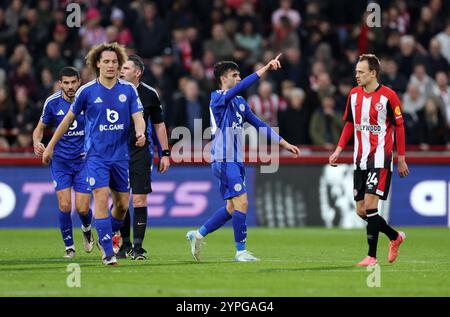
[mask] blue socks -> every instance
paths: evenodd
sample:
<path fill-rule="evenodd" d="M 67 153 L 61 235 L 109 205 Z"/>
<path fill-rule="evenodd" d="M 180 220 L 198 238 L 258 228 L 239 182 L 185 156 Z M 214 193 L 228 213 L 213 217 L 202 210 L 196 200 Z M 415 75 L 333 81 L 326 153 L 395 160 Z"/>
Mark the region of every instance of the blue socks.
<path fill-rule="evenodd" d="M 204 237 L 208 234 L 213 232 L 224 225 L 224 224 L 232 218 L 232 216 L 227 212 L 226 207 L 222 207 L 215 212 L 199 230 L 198 230 L 200 234 Z"/>
<path fill-rule="evenodd" d="M 59 221 L 60 229 L 62 236 L 62 238 L 66 247 L 73 247 L 74 243 L 73 239 L 72 226 L 71 212 L 62 212 L 60 209 L 59 216 Z"/>
<path fill-rule="evenodd" d="M 112 256 L 115 254 L 114 253 L 112 245 L 112 230 L 111 221 L 109 217 L 108 218 L 98 219 L 95 220 L 95 224 L 97 229 L 99 240 L 104 250 L 106 258 L 107 257 Z"/>
<path fill-rule="evenodd" d="M 246 220 L 246 214 L 241 212 L 237 210 L 235 210 L 232 217 L 233 223 L 234 234 L 236 246 L 236 250 L 239 251 L 244 251 L 246 248 L 247 229 Z"/>
<path fill-rule="evenodd" d="M 119 231 L 121 226 L 122 226 L 123 222 L 123 220 L 120 220 L 116 218 L 110 214 L 109 216 L 111 220 L 112 232 L 115 233 Z"/>
<path fill-rule="evenodd" d="M 86 228 L 87 226 L 88 228 L 90 224 L 91 226 L 92 218 L 92 211 L 90 208 L 88 212 L 86 215 L 83 215 L 79 213 L 78 214 L 83 226 Z"/>
<path fill-rule="evenodd" d="M 247 228 L 246 221 L 246 213 L 236 210 L 234 211 L 232 216 L 227 212 L 226 207 L 222 207 L 215 212 L 207 221 L 205 224 L 198 229 L 198 233 L 204 237 L 208 234 L 213 232 L 224 225 L 228 221 L 232 218 L 236 249 L 238 251 L 244 251 L 246 248 Z"/>

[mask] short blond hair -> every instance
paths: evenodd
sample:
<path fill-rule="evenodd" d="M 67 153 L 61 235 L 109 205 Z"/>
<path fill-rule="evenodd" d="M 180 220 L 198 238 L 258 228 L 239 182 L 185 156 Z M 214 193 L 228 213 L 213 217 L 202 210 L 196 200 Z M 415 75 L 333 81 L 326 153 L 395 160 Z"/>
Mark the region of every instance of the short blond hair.
<path fill-rule="evenodd" d="M 112 43 L 103 43 L 96 46 L 91 49 L 86 56 L 86 65 L 90 68 L 92 72 L 96 74 L 96 77 L 99 77 L 99 69 L 97 66 L 97 62 L 100 61 L 101 55 L 104 51 L 112 51 L 116 53 L 118 59 L 119 65 L 119 69 L 121 69 L 122 65 L 126 62 L 128 58 L 124 47 L 115 42 Z"/>

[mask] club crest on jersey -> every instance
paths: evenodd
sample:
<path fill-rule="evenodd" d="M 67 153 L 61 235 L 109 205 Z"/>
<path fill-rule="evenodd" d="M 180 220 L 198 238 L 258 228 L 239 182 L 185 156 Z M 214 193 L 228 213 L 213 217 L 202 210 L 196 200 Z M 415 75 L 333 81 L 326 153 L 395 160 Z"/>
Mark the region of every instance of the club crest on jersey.
<path fill-rule="evenodd" d="M 241 103 L 239 106 L 240 111 L 244 112 L 245 110 L 245 105 Z"/>
<path fill-rule="evenodd" d="M 242 185 L 238 183 L 234 185 L 234 190 L 238 192 L 242 190 Z"/>
<path fill-rule="evenodd" d="M 379 102 L 375 105 L 375 110 L 378 111 L 378 112 L 383 110 L 384 108 L 383 104 Z"/>
<path fill-rule="evenodd" d="M 120 100 L 118 101 L 125 102 L 127 99 L 126 95 L 122 94 L 120 94 L 118 98 Z"/>

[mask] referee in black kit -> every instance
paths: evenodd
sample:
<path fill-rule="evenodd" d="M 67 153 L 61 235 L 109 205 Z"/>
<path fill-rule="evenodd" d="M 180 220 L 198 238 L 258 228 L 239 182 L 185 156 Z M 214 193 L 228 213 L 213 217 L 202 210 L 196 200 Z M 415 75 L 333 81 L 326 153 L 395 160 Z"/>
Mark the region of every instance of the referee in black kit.
<path fill-rule="evenodd" d="M 140 148 L 135 146 L 135 141 L 134 124 L 131 124 L 130 131 L 130 152 L 129 173 L 134 211 L 133 224 L 134 241 L 132 246 L 130 236 L 130 213 L 128 212 L 120 231 L 122 239 L 122 244 L 117 254 L 117 258 L 125 258 L 131 255 L 133 260 L 142 260 L 146 259 L 146 252 L 142 247 L 144 237 L 147 224 L 147 194 L 152 192 L 151 183 L 151 173 L 152 159 L 149 147 L 151 135 L 146 138 L 146 145 Z M 127 62 L 123 64 L 120 74 L 121 79 L 131 82 L 137 88 L 138 94 L 144 109 L 144 119 L 147 125 L 150 119 L 152 127 L 152 133 L 156 133 L 156 136 L 163 150 L 158 165 L 158 171 L 164 173 L 169 169 L 170 163 L 170 151 L 168 148 L 168 143 L 166 127 L 163 119 L 161 103 L 158 95 L 155 89 L 139 80 L 143 75 L 145 66 L 141 58 L 136 55 L 130 55 Z M 148 126 L 146 131 L 149 131 Z"/>

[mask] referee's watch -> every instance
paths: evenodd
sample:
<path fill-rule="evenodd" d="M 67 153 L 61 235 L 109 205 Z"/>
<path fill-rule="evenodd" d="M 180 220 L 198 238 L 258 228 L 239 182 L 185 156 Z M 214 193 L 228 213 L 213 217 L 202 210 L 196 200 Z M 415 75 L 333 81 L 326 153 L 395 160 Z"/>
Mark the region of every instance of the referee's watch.
<path fill-rule="evenodd" d="M 164 150 L 162 150 L 162 157 L 166 156 L 170 157 L 171 153 L 172 152 L 168 149 Z"/>

